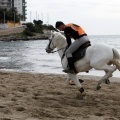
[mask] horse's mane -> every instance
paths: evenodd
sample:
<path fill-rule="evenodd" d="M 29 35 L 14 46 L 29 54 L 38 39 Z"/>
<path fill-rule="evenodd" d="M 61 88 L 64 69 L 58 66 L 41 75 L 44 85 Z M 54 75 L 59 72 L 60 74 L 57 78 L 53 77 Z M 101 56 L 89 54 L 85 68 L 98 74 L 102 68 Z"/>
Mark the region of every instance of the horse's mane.
<path fill-rule="evenodd" d="M 65 36 L 59 32 L 54 32 L 54 38 L 60 46 L 64 46 L 62 45 L 67 46 L 67 44 Z"/>
<path fill-rule="evenodd" d="M 66 39 L 63 33 L 59 32 L 54 32 L 55 38 L 57 39 L 61 39 L 65 40 Z"/>

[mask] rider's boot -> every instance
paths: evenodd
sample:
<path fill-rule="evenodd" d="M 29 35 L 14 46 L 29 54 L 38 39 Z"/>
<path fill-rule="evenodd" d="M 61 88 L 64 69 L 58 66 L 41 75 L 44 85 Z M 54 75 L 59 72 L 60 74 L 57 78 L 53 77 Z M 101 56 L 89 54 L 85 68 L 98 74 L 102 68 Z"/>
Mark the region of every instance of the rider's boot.
<path fill-rule="evenodd" d="M 68 62 L 68 66 L 70 66 L 64 70 L 63 71 L 63 72 L 68 73 L 70 73 L 75 74 L 76 72 L 74 66 L 74 62 L 73 57 L 69 57 L 68 59 L 67 57 Z"/>

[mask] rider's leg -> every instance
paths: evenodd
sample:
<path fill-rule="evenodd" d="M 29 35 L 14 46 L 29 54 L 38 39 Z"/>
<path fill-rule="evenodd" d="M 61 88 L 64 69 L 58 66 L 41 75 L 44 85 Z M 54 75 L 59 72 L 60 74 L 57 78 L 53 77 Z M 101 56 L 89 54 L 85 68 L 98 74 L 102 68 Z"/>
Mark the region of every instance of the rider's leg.
<path fill-rule="evenodd" d="M 66 56 L 68 61 L 68 65 L 69 67 L 67 69 L 63 70 L 64 72 L 69 73 L 76 73 L 74 69 L 74 61 L 72 55 L 78 48 L 86 42 L 89 41 L 88 37 L 86 36 L 84 36 L 74 41 L 71 45 L 66 51 Z"/>
<path fill-rule="evenodd" d="M 67 57 L 68 62 L 68 66 L 70 66 L 66 69 L 62 71 L 64 72 L 69 73 L 76 73 L 74 69 L 74 62 L 73 57 L 69 57 L 68 59 Z"/>

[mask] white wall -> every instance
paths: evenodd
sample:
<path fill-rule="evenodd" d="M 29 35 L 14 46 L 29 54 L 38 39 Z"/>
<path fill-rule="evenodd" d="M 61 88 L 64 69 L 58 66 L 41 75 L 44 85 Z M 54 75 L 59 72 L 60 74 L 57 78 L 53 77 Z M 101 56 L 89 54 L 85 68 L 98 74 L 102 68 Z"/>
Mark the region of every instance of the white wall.
<path fill-rule="evenodd" d="M 8 28 L 8 25 L 6 24 L 0 24 L 0 29 Z"/>
<path fill-rule="evenodd" d="M 14 0 L 14 7 L 16 7 L 19 14 L 23 15 L 22 8 L 22 0 Z"/>

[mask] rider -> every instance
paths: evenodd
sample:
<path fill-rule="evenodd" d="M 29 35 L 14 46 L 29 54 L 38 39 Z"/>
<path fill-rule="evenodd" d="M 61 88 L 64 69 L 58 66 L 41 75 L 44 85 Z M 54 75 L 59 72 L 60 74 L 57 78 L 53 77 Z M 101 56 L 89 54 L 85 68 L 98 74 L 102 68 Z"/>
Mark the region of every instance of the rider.
<path fill-rule="evenodd" d="M 63 31 L 64 31 L 64 35 L 65 34 L 68 45 L 67 47 L 69 48 L 66 50 L 66 56 L 68 61 L 68 65 L 69 67 L 64 70 L 63 71 L 63 72 L 70 73 L 76 73 L 74 65 L 73 57 L 72 55 L 80 46 L 89 41 L 89 40 L 86 33 L 85 32 L 82 28 L 81 26 L 71 23 L 70 23 L 66 25 L 61 21 L 57 21 L 55 26 L 58 30 Z M 72 38 L 75 40 L 72 44 L 71 39 Z"/>

